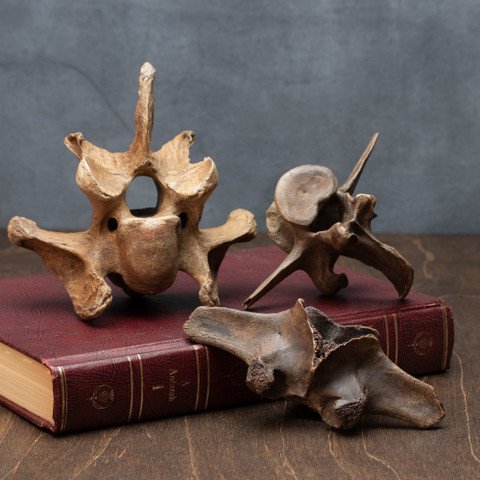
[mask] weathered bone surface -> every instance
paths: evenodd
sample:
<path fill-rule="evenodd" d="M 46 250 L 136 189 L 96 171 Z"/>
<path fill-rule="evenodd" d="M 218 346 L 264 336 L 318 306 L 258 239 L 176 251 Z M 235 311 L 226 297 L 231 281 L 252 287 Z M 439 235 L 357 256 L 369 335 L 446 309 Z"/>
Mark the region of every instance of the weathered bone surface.
<path fill-rule="evenodd" d="M 49 269 L 64 283 L 78 315 L 84 319 L 92 319 L 99 316 L 112 301 L 112 292 L 105 280 L 107 276 L 130 294 L 153 294 L 162 292 L 174 282 L 179 269 L 192 276 L 200 286 L 199 298 L 204 305 L 218 305 L 217 273 L 226 251 L 231 244 L 252 239 L 256 233 L 256 224 L 252 213 L 242 209 L 233 211 L 224 225 L 209 229 L 198 229 L 204 205 L 218 182 L 216 166 L 209 157 L 196 164 L 190 164 L 189 151 L 195 137 L 194 131 L 182 132 L 154 153 L 150 148 L 154 114 L 153 85 L 156 71 L 151 64 L 145 62 L 140 71 L 138 99 L 135 115 L 136 133 L 127 153 L 111 153 L 88 142 L 81 133 L 69 134 L 64 143 L 80 159 L 76 180 L 79 187 L 88 197 L 93 207 L 92 224 L 87 231 L 76 233 L 51 232 L 38 228 L 34 221 L 14 216 L 8 227 L 9 238 L 15 244 L 35 251 L 41 256 Z M 132 181 L 139 176 L 152 177 L 158 191 L 158 202 L 155 208 L 130 211 L 126 201 L 126 192 Z"/>
<path fill-rule="evenodd" d="M 363 194 L 352 196 L 364 167 L 374 147 L 378 134 L 375 134 L 370 143 L 345 183 L 340 188 L 334 174 L 326 167 L 311 165 L 299 166 L 285 173 L 277 183 L 274 201 L 267 211 L 267 228 L 270 236 L 277 245 L 289 254 L 277 269 L 244 302 L 246 308 L 250 306 L 294 271 L 305 270 L 318 289 L 324 294 L 332 295 L 348 285 L 348 278 L 343 274 L 333 273 L 334 264 L 340 255 L 354 258 L 381 271 L 392 283 L 396 289 L 400 298 L 405 297 L 409 291 L 413 281 L 413 268 L 395 249 L 378 241 L 371 232 L 370 222 L 376 216 L 374 212 L 375 196 Z"/>
<path fill-rule="evenodd" d="M 241 358 L 248 364 L 247 385 L 257 393 L 271 399 L 288 398 L 301 402 L 320 414 L 324 421 L 334 428 L 350 428 L 359 422 L 366 413 L 380 414 L 400 419 L 421 428 L 428 428 L 438 423 L 444 417 L 444 410 L 431 386 L 407 374 L 386 357 L 381 348 L 374 329 L 358 326 L 339 326 L 314 307 L 305 307 L 300 298 L 291 310 L 272 314 L 262 314 L 217 307 L 212 308 L 198 307 L 184 325 L 184 331 L 192 340 L 221 348 Z"/>

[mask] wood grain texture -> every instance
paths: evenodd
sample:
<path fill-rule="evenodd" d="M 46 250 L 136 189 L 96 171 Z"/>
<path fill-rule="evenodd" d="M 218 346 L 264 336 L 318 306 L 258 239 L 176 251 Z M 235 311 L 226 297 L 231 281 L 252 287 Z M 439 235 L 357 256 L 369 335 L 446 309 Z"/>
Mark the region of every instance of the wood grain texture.
<path fill-rule="evenodd" d="M 435 296 L 441 296 L 452 306 L 456 323 L 456 339 L 450 372 L 420 378 L 435 388 L 447 414 L 438 428 L 426 431 L 417 430 L 393 420 L 369 416 L 357 429 L 344 433 L 331 430 L 306 408 L 283 401 L 220 410 L 58 437 L 43 432 L 0 406 L 0 479 L 94 479 L 133 478 L 137 480 L 154 478 L 181 479 L 236 479 L 251 478 L 274 479 L 405 479 L 444 478 L 467 479 L 480 478 L 480 388 L 478 384 L 480 357 L 480 325 L 480 236 L 398 235 L 381 235 L 381 240 L 392 245 L 413 264 L 416 276 L 413 288 Z M 46 272 L 40 260 L 33 253 L 10 246 L 4 232 L 0 234 L 0 278 Z M 344 259 L 342 265 L 376 276 L 381 274 L 353 260 Z M 267 245 L 270 241 L 262 237 L 245 246 Z"/>

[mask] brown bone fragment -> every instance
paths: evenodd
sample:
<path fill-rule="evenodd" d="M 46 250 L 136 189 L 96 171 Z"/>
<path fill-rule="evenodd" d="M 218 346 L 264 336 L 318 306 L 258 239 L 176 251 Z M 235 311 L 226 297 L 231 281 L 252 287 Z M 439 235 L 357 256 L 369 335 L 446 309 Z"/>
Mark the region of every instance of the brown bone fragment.
<path fill-rule="evenodd" d="M 182 132 L 155 152 L 150 148 L 154 116 L 153 85 L 156 71 L 151 64 L 145 63 L 140 70 L 138 100 L 135 114 L 136 134 L 127 152 L 113 154 L 86 141 L 81 133 L 70 134 L 65 139 L 65 144 L 80 160 L 76 178 L 77 184 L 89 199 L 93 207 L 93 214 L 90 228 L 86 232 L 72 233 L 49 232 L 38 227 L 35 222 L 21 217 L 13 217 L 8 227 L 9 239 L 15 244 L 33 250 L 41 256 L 47 266 L 65 285 L 78 315 L 87 320 L 97 317 L 108 307 L 112 300 L 111 288 L 105 280 L 106 276 L 129 294 L 153 294 L 162 292 L 173 283 L 179 270 L 186 272 L 200 285 L 199 298 L 204 305 L 218 305 L 217 273 L 227 249 L 233 243 L 250 240 L 256 233 L 256 224 L 252 213 L 242 209 L 233 211 L 224 225 L 208 229 L 198 229 L 205 203 L 218 183 L 217 170 L 211 158 L 195 164 L 190 164 L 189 151 L 196 135 L 191 131 Z M 147 176 L 153 179 L 158 193 L 157 205 L 151 209 L 130 210 L 126 201 L 126 192 L 132 181 L 139 176 Z"/>
<path fill-rule="evenodd" d="M 277 183 L 274 201 L 267 211 L 267 228 L 270 236 L 277 245 L 289 254 L 277 269 L 243 302 L 247 308 L 296 270 L 304 270 L 323 294 L 332 295 L 348 285 L 348 280 L 344 274 L 336 274 L 333 270 L 335 263 L 340 255 L 354 258 L 381 271 L 394 284 L 400 298 L 407 296 L 413 281 L 413 268 L 395 249 L 378 241 L 371 232 L 370 221 L 377 216 L 374 212 L 375 196 L 363 194 L 352 196 L 361 174 L 374 147 L 378 134 L 375 134 L 347 180 L 340 188 L 337 179 L 329 169 L 323 166 L 305 165 L 294 168 L 283 175 Z"/>
<path fill-rule="evenodd" d="M 183 330 L 191 340 L 221 348 L 243 359 L 248 365 L 247 384 L 253 391 L 270 399 L 289 398 L 302 403 L 320 414 L 324 421 L 334 428 L 350 428 L 359 422 L 366 413 L 380 414 L 400 419 L 420 428 L 430 428 L 444 417 L 444 410 L 431 386 L 407 374 L 385 356 L 377 339 L 377 332 L 369 327 L 337 325 L 324 314 L 313 307 L 305 307 L 300 298 L 292 309 L 275 314 L 262 314 L 217 307 L 211 308 L 199 307 L 192 313 Z"/>

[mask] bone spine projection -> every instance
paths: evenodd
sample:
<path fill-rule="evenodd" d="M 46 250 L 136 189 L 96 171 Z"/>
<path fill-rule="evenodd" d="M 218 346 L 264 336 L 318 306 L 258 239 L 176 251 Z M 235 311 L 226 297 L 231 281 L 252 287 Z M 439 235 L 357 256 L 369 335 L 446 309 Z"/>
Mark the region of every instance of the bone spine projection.
<path fill-rule="evenodd" d="M 439 422 L 444 416 L 444 410 L 431 386 L 407 374 L 392 362 L 383 352 L 374 329 L 361 326 L 341 326 L 334 323 L 323 313 L 312 307 L 305 307 L 300 298 L 291 310 L 270 314 L 262 314 L 217 307 L 211 308 L 199 307 L 192 313 L 183 330 L 191 340 L 221 348 L 241 358 L 248 364 L 247 385 L 257 393 L 271 399 L 288 398 L 304 404 L 321 415 L 322 419 L 332 427 L 344 429 L 353 427 L 368 413 L 380 414 L 400 419 L 420 428 L 428 428 Z"/>
<path fill-rule="evenodd" d="M 276 270 L 245 300 L 244 305 L 248 308 L 290 274 L 297 270 L 304 270 L 323 294 L 332 295 L 348 285 L 348 280 L 345 274 L 336 274 L 333 270 L 335 263 L 340 255 L 354 258 L 381 271 L 395 287 L 400 298 L 407 296 L 413 281 L 413 268 L 393 247 L 383 244 L 375 238 L 371 231 L 370 222 L 376 215 L 373 210 L 376 201 L 374 196 L 363 194 L 352 196 L 359 179 L 378 137 L 379 133 L 375 134 L 345 183 L 340 188 L 334 174 L 327 167 L 312 165 L 305 165 L 294 168 L 283 175 L 279 180 L 276 187 L 274 201 L 267 211 L 267 228 L 270 236 L 277 245 L 289 254 Z"/>
<path fill-rule="evenodd" d="M 153 86 L 156 71 L 151 64 L 145 63 L 140 70 L 138 100 L 135 114 L 136 134 L 127 152 L 111 153 L 88 142 L 81 133 L 69 134 L 64 143 L 80 159 L 76 180 L 79 187 L 88 197 L 93 207 L 91 226 L 87 231 L 75 233 L 52 232 L 40 229 L 33 221 L 19 217 L 13 217 L 8 226 L 9 239 L 15 244 L 33 250 L 41 256 L 45 264 L 63 283 L 69 294 L 78 315 L 85 320 L 97 318 L 112 302 L 112 291 L 105 278 L 120 286 L 129 294 L 154 294 L 162 292 L 173 283 L 179 270 L 186 272 L 200 285 L 199 298 L 204 305 L 218 305 L 217 272 L 228 248 L 232 243 L 251 240 L 256 235 L 256 224 L 253 214 L 243 209 L 232 211 L 224 225 L 209 229 L 198 229 L 204 205 L 218 182 L 217 169 L 209 157 L 196 164 L 190 164 L 189 151 L 195 137 L 194 131 L 182 132 L 155 152 L 151 152 L 151 139 L 154 117 L 154 103 Z M 152 177 L 157 189 L 158 201 L 154 208 L 130 211 L 126 201 L 126 192 L 132 181 L 139 176 Z"/>

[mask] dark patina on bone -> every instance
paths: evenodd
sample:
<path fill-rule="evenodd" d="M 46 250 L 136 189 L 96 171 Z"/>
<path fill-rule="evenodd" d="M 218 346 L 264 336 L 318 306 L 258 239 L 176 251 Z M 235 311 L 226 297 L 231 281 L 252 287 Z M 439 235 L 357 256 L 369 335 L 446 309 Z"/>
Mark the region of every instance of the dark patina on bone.
<path fill-rule="evenodd" d="M 300 298 L 292 309 L 277 313 L 263 314 L 218 307 L 198 307 L 184 325 L 185 334 L 192 340 L 224 349 L 244 360 L 248 365 L 246 382 L 250 389 L 258 394 L 270 399 L 287 398 L 300 402 L 320 414 L 323 420 L 332 427 L 343 429 L 354 427 L 367 413 L 384 415 L 400 419 L 420 428 L 429 428 L 438 423 L 444 416 L 444 410 L 434 391 L 433 387 L 409 375 L 393 363 L 383 352 L 374 329 L 361 326 L 340 326 L 317 309 L 305 306 Z"/>
<path fill-rule="evenodd" d="M 245 300 L 244 304 L 247 308 L 296 270 L 303 270 L 309 275 L 317 288 L 326 295 L 332 295 L 348 285 L 348 280 L 345 274 L 338 274 L 333 271 L 335 263 L 340 255 L 354 258 L 381 271 L 395 287 L 400 298 L 404 298 L 408 293 L 413 281 L 413 268 L 394 248 L 381 242 L 372 234 L 370 224 L 375 217 L 374 208 L 376 200 L 374 196 L 365 194 L 352 195 L 379 135 L 375 134 L 350 175 L 343 185 L 339 187 L 336 176 L 326 167 L 315 165 L 305 165 L 294 168 L 283 175 L 279 180 L 276 187 L 274 201 L 267 211 L 267 229 L 272 240 L 289 255 L 272 274 Z"/>

